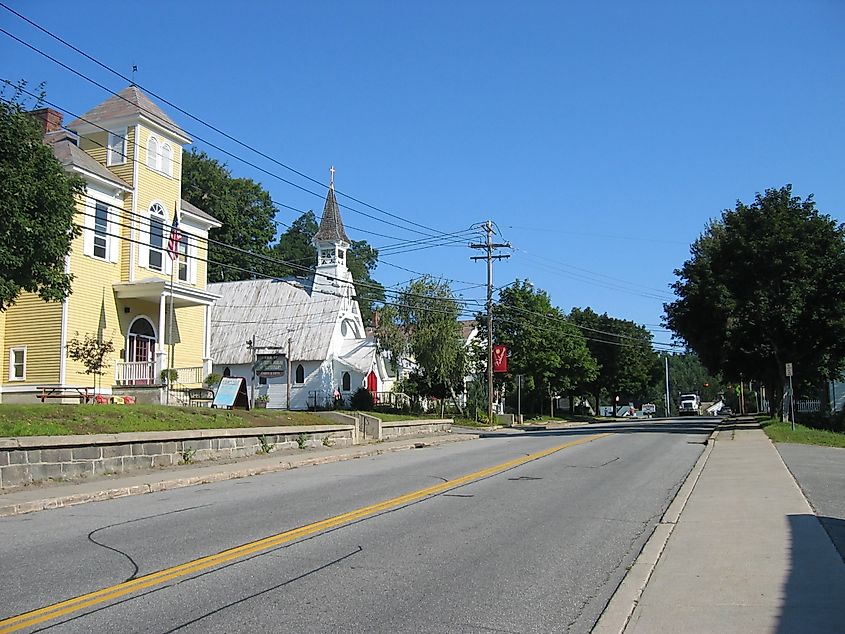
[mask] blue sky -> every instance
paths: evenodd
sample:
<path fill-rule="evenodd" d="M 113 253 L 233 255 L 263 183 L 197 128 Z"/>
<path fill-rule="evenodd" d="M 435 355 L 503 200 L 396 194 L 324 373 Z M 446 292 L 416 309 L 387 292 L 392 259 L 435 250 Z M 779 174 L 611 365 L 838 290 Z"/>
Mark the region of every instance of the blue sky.
<path fill-rule="evenodd" d="M 689 245 L 721 210 L 766 188 L 792 183 L 798 195 L 814 194 L 820 209 L 838 219 L 845 217 L 845 146 L 843 64 L 845 57 L 845 4 L 837 0 L 672 2 L 306 2 L 2 2 L 125 75 L 137 64 L 137 83 L 290 167 L 326 184 L 333 163 L 337 190 L 415 224 L 409 224 L 339 195 L 350 237 L 381 247 L 424 237 L 419 233 L 456 232 L 490 218 L 514 248 L 511 259 L 495 264 L 495 285 L 527 277 L 565 311 L 577 305 L 658 327 L 675 269 L 689 256 Z M 250 152 L 161 104 L 194 138 L 198 147 L 227 163 L 234 174 L 259 180 L 279 203 L 320 213 L 326 189 Z M 110 95 L 0 32 L 0 79 L 45 81 L 49 100 L 79 115 Z M 419 272 L 451 279 L 467 300 L 484 298 L 485 268 L 464 243 L 385 256 L 374 277 L 388 286 L 404 282 Z M 0 27 L 115 91 L 126 83 L 0 8 Z M 207 141 L 320 195 L 314 196 L 209 147 Z M 298 214 L 282 207 L 277 220 L 289 224 Z M 657 331 L 655 340 L 668 342 L 669 334 Z"/>

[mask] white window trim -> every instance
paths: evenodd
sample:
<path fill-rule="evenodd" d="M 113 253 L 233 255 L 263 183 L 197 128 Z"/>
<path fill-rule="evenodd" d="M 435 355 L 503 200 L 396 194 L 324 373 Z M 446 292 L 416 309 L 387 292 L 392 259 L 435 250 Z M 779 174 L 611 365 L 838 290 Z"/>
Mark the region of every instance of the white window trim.
<path fill-rule="evenodd" d="M 160 143 L 159 160 L 159 171 L 168 176 L 172 176 L 173 154 L 173 147 L 167 142 Z M 169 149 L 169 158 L 166 165 L 164 163 L 164 148 Z"/>
<path fill-rule="evenodd" d="M 128 128 L 123 128 L 122 133 L 119 131 L 109 131 L 107 142 L 107 166 L 119 165 L 127 163 L 127 144 Z M 116 151 L 115 146 L 120 143 L 120 150 Z M 115 140 L 118 140 L 116 144 Z"/>
<path fill-rule="evenodd" d="M 158 173 L 172 177 L 173 165 L 173 146 L 165 140 L 151 133 L 147 140 L 146 160 L 145 163 L 148 168 Z M 164 156 L 164 148 L 169 149 L 169 158 L 165 165 Z M 154 141 L 156 145 L 155 152 L 151 154 L 151 145 Z"/>
<path fill-rule="evenodd" d="M 27 346 L 18 346 L 10 348 L 9 357 L 9 381 L 26 381 L 27 357 Z M 22 351 L 23 353 L 23 375 L 20 377 L 15 376 L 15 364 L 14 362 L 15 352 Z"/>
<path fill-rule="evenodd" d="M 169 273 L 168 263 L 170 259 L 167 253 L 168 228 L 167 207 L 159 201 L 153 201 L 150 205 L 144 221 L 142 221 L 145 225 L 145 232 L 142 228 L 142 236 L 146 238 L 142 250 L 142 261 L 141 265 L 145 268 L 160 273 Z M 150 265 L 149 257 L 150 253 L 154 249 L 152 245 L 152 221 L 153 217 L 162 220 L 162 245 L 160 249 L 156 249 L 161 253 L 162 259 L 162 264 L 161 268 L 155 268 Z M 162 214 L 154 213 L 153 209 L 157 204 L 162 210 Z"/>
<path fill-rule="evenodd" d="M 160 161 L 160 143 L 157 137 L 153 135 L 150 135 L 147 140 L 147 147 L 146 154 L 147 158 L 146 163 L 147 167 L 156 171 L 159 171 Z M 151 152 L 153 143 L 155 143 L 155 153 Z"/>

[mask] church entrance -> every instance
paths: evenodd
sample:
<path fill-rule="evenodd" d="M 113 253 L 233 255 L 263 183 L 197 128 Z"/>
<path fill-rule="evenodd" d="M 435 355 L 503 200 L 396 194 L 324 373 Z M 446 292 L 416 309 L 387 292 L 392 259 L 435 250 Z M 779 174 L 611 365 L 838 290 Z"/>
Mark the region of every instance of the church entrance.
<path fill-rule="evenodd" d="M 374 371 L 370 371 L 370 372 L 367 376 L 367 389 L 372 395 L 374 404 L 378 402 L 378 377 Z"/>

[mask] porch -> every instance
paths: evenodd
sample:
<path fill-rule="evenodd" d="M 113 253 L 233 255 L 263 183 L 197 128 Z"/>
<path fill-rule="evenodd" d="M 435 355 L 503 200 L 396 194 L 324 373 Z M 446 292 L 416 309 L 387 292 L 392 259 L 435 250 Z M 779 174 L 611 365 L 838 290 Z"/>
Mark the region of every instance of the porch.
<path fill-rule="evenodd" d="M 156 385 L 163 384 L 160 374 L 156 372 L 156 361 L 122 361 L 115 363 L 115 385 Z M 204 366 L 185 367 L 173 368 L 176 373 L 176 378 L 173 382 L 173 387 L 198 387 L 202 385 L 207 373 Z"/>

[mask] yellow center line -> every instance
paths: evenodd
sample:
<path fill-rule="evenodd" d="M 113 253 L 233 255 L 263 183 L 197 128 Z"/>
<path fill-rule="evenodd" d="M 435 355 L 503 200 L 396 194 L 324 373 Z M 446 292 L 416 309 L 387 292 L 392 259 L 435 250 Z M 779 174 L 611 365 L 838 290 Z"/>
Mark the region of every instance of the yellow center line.
<path fill-rule="evenodd" d="M 387 510 L 393 509 L 424 498 L 429 497 L 460 486 L 550 455 L 564 449 L 612 435 L 611 433 L 603 433 L 568 442 L 545 450 L 524 456 L 441 483 L 387 500 L 238 546 L 182 564 L 165 569 L 12 617 L 0 620 L 0 634 L 12 632 L 79 611 L 92 606 L 188 575 L 213 568 L 232 561 Z"/>

